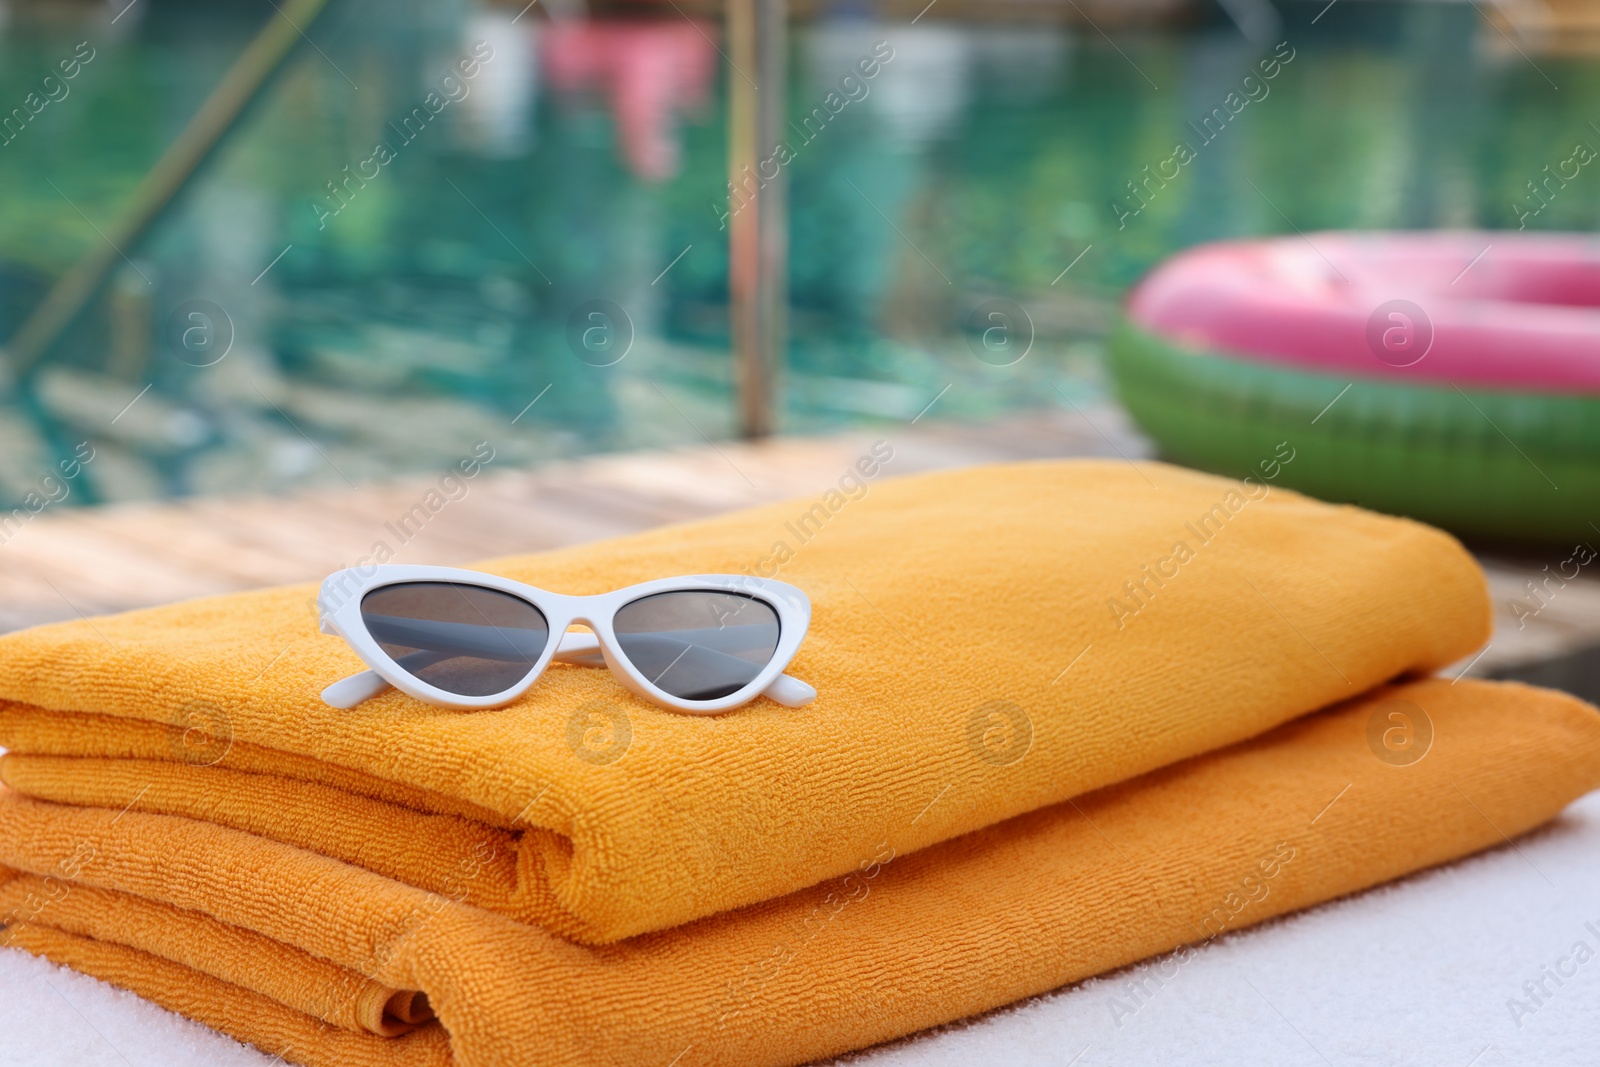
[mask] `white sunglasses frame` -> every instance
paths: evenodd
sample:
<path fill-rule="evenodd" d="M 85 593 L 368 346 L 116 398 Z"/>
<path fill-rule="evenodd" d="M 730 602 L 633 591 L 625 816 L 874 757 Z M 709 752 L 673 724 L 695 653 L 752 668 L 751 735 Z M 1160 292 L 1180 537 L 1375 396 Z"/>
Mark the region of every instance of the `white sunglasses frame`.
<path fill-rule="evenodd" d="M 606 666 L 631 692 L 668 710 L 691 715 L 710 715 L 730 710 L 763 695 L 787 707 L 801 707 L 815 699 L 815 688 L 784 673 L 808 631 L 811 604 L 805 592 L 788 583 L 742 575 L 687 575 L 651 581 L 592 596 L 563 595 L 481 571 L 421 565 L 377 565 L 337 571 L 324 580 L 317 596 L 321 632 L 341 637 L 371 669 L 330 684 L 320 695 L 326 704 L 348 710 L 391 686 L 424 703 L 459 710 L 493 709 L 513 702 L 535 684 L 553 659 L 580 666 Z M 360 612 L 364 595 L 382 587 L 411 582 L 443 582 L 471 585 L 515 596 L 533 605 L 544 615 L 551 636 L 531 670 L 506 691 L 484 696 L 463 696 L 435 687 L 410 673 L 387 654 L 367 630 Z M 770 606 L 779 618 L 779 639 L 773 655 L 753 680 L 731 694 L 709 701 L 684 700 L 658 687 L 629 661 L 619 645 L 611 624 L 617 610 L 648 595 L 678 591 L 713 591 L 744 595 Z M 575 623 L 587 625 L 593 633 L 566 632 Z"/>

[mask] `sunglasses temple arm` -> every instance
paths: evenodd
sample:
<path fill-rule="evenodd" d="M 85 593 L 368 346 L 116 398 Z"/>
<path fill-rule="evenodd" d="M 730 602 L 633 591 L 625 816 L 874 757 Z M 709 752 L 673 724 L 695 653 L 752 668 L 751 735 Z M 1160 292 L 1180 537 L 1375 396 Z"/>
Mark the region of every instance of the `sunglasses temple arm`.
<path fill-rule="evenodd" d="M 390 688 L 391 684 L 377 672 L 369 669 L 333 683 L 322 691 L 321 697 L 326 704 L 341 709 L 350 709 Z M 399 666 L 409 670 L 418 670 L 449 657 L 448 654 L 419 651 L 400 657 Z"/>
<path fill-rule="evenodd" d="M 390 683 L 375 671 L 366 670 L 331 684 L 322 691 L 321 698 L 327 705 L 342 709 L 350 709 L 390 688 Z"/>
<path fill-rule="evenodd" d="M 814 700 L 817 694 L 816 688 L 787 674 L 780 674 L 762 693 L 770 699 L 786 707 L 802 707 Z"/>

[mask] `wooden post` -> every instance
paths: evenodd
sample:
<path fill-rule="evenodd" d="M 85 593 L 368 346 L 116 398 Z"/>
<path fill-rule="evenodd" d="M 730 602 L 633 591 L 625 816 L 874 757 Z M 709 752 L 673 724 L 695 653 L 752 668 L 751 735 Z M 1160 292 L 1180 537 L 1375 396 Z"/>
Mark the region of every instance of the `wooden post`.
<path fill-rule="evenodd" d="M 127 207 L 80 259 L 55 284 L 5 346 L 4 354 L 12 374 L 19 377 L 31 369 L 95 294 L 125 253 L 131 255 L 137 242 L 182 189 L 300 41 L 302 29 L 308 29 L 330 0 L 291 0 L 269 17 L 265 26 L 235 62 L 186 127 L 135 189 Z"/>
<path fill-rule="evenodd" d="M 729 182 L 730 312 L 741 430 L 746 438 L 762 438 L 773 433 L 776 382 L 785 349 L 787 224 L 786 175 L 773 151 L 783 138 L 786 115 L 787 12 L 785 0 L 729 0 L 726 19 L 730 45 Z"/>

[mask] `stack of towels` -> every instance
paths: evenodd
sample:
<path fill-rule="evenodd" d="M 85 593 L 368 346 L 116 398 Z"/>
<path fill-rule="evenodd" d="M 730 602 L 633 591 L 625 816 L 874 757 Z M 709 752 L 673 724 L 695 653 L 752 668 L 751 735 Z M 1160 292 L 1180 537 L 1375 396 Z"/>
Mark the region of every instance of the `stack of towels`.
<path fill-rule="evenodd" d="M 475 714 L 430 708 L 392 691 L 348 711 L 323 705 L 320 689 L 364 666 L 339 639 L 319 634 L 311 586 L 278 589 L 42 628 L 0 638 L 0 940 L 124 987 L 294 1063 L 317 1065 L 782 1065 L 816 1060 L 961 1018 L 1507 841 L 1600 784 L 1600 716 L 1576 699 L 1532 688 L 1428 676 L 1484 645 L 1490 616 L 1484 577 L 1450 537 L 1415 523 L 1155 464 L 1059 462 L 976 469 L 873 485 L 864 497 L 792 502 L 597 545 L 483 564 L 483 569 L 556 591 L 589 594 L 679 573 L 762 573 L 798 584 L 814 600 L 813 626 L 790 670 L 821 694 L 802 710 L 761 701 L 716 717 L 679 716 L 633 698 L 605 671 L 556 665 L 515 705 Z"/>

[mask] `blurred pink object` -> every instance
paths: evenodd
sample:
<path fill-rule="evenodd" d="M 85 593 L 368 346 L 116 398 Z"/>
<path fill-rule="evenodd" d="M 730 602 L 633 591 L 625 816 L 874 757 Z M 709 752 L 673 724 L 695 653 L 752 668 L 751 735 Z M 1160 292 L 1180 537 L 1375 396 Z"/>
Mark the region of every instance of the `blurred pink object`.
<path fill-rule="evenodd" d="M 542 36 L 543 58 L 552 85 L 567 92 L 599 87 L 607 93 L 616 119 L 624 157 L 632 172 L 650 181 L 673 177 L 680 168 L 680 149 L 674 130 L 677 111 L 701 106 L 706 102 L 715 72 L 714 28 L 684 19 L 668 21 L 620 21 L 577 20 L 551 22 Z"/>
<path fill-rule="evenodd" d="M 1600 239 L 1586 233 L 1439 232 L 1336 232 L 1206 244 L 1175 255 L 1142 280 L 1129 298 L 1128 313 L 1133 323 L 1192 347 L 1334 374 L 1580 394 L 1600 393 Z M 1414 330 L 1419 344 L 1389 344 L 1390 337 L 1409 342 Z"/>

